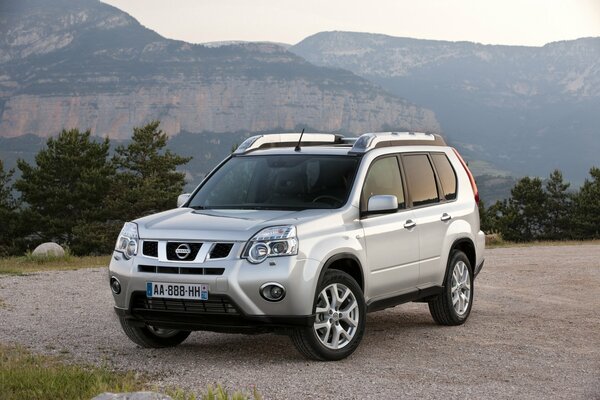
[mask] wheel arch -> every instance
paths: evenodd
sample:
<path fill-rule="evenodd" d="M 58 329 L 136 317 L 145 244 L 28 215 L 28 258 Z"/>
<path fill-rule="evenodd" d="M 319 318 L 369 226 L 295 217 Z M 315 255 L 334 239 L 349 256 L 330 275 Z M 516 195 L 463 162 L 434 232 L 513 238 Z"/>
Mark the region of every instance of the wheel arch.
<path fill-rule="evenodd" d="M 476 248 L 474 242 L 469 238 L 461 238 L 456 240 L 455 240 L 450 248 L 448 259 L 449 261 L 453 251 L 456 250 L 462 251 L 467 257 L 470 263 L 473 270 L 476 268 Z"/>
<path fill-rule="evenodd" d="M 326 261 L 321 269 L 318 282 L 321 282 L 326 271 L 332 269 L 339 270 L 346 273 L 356 280 L 363 293 L 365 293 L 365 288 L 364 273 L 361 262 L 354 254 L 348 253 L 339 253 L 332 256 Z"/>

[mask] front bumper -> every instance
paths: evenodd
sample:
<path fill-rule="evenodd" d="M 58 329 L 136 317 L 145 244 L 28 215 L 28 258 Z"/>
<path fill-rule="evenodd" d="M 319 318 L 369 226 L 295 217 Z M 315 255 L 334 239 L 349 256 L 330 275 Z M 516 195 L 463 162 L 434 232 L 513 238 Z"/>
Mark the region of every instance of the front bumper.
<path fill-rule="evenodd" d="M 221 260 L 208 260 L 203 263 L 161 262 L 154 258 L 139 255 L 127 261 L 120 253 L 114 252 L 109 268 L 109 277 L 119 280 L 122 292 L 113 295 L 117 314 L 134 322 L 151 323 L 156 326 L 190 330 L 223 330 L 281 328 L 310 325 L 314 318 L 312 314 L 319 269 L 319 262 L 311 259 L 299 259 L 295 256 L 274 258 L 269 258 L 262 263 L 255 265 L 234 256 Z M 209 288 L 209 302 L 174 300 L 178 305 L 159 299 L 149 300 L 154 304 L 149 304 L 145 294 L 147 282 L 207 284 Z M 268 301 L 261 296 L 259 290 L 262 285 L 273 281 L 283 286 L 286 291 L 285 297 L 279 302 Z M 204 273 L 189 274 L 182 272 L 177 273 L 163 272 L 184 265 L 186 270 L 203 269 Z M 221 310 L 200 310 L 197 306 L 204 303 L 202 307 L 214 305 L 213 301 L 231 305 Z M 148 265 L 156 267 L 154 272 L 143 272 L 149 270 Z"/>
<path fill-rule="evenodd" d="M 147 299 L 144 292 L 134 292 L 131 297 L 131 307 L 126 310 L 114 307 L 118 317 L 127 319 L 129 323 L 141 326 L 150 325 L 157 327 L 192 331 L 201 330 L 207 330 L 220 332 L 247 333 L 255 333 L 290 330 L 294 328 L 310 326 L 314 323 L 314 315 L 298 316 L 247 315 L 243 313 L 235 303 L 227 296 L 214 295 L 209 301 L 156 299 Z"/>

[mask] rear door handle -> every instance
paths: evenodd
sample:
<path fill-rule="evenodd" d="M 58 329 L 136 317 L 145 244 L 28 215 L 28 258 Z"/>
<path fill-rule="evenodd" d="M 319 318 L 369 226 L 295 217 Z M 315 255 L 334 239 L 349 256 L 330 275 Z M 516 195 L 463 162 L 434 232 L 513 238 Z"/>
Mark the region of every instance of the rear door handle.
<path fill-rule="evenodd" d="M 404 228 L 409 229 L 411 229 L 415 227 L 417 223 L 410 219 L 406 221 L 404 225 Z"/>
<path fill-rule="evenodd" d="M 445 213 L 443 213 L 440 219 L 444 222 L 448 221 L 452 218 L 449 214 Z"/>

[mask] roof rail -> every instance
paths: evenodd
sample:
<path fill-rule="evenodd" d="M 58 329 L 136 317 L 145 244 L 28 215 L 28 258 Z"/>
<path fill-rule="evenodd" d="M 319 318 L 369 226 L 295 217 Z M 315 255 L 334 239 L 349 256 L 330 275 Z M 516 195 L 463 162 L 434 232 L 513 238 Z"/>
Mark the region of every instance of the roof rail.
<path fill-rule="evenodd" d="M 396 146 L 413 146 L 418 145 L 441 146 L 447 146 L 444 140 L 440 135 L 428 133 L 416 132 L 378 132 L 374 133 L 365 133 L 358 138 L 349 153 L 357 154 L 361 154 L 376 148 Z"/>
<path fill-rule="evenodd" d="M 244 154 L 255 150 L 262 149 L 280 147 L 288 147 L 297 145 L 300 138 L 301 133 L 281 133 L 277 134 L 269 134 L 252 136 L 245 140 L 234 152 L 234 154 Z M 323 133 L 303 133 L 301 146 L 313 146 L 329 144 L 343 144 L 343 136 L 339 134 Z"/>

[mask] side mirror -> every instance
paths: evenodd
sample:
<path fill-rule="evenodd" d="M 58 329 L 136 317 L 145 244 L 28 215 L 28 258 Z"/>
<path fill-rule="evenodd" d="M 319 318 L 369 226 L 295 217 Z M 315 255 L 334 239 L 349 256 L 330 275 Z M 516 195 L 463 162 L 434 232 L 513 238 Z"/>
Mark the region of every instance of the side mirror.
<path fill-rule="evenodd" d="M 392 213 L 398 211 L 398 206 L 397 197 L 394 195 L 374 195 L 369 198 L 367 208 L 367 213 L 371 214 L 374 213 Z"/>
<path fill-rule="evenodd" d="M 177 201 L 177 206 L 178 208 L 182 206 L 182 205 L 186 203 L 190 196 L 190 193 L 186 193 L 178 196 Z"/>

